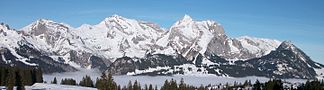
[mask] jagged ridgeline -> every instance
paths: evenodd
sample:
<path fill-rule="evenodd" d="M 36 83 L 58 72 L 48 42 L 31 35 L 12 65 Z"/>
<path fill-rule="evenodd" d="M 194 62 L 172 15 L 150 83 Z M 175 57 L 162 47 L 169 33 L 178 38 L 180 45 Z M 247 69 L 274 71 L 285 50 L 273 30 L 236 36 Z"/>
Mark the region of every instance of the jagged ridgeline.
<path fill-rule="evenodd" d="M 192 19 L 190 16 L 186 15 L 172 25 L 169 29 L 165 29 L 154 23 L 140 20 L 130 19 L 116 15 L 107 18 L 95 25 L 84 24 L 79 27 L 75 28 L 67 24 L 57 22 L 45 19 L 40 19 L 32 23 L 21 29 L 15 30 L 4 24 L 0 24 L 0 66 L 6 66 L 29 67 L 40 67 L 46 73 L 76 71 L 81 68 L 90 69 L 97 68 L 102 71 L 109 72 L 115 75 L 172 75 L 176 74 L 191 75 L 202 75 L 209 74 L 226 77 L 234 77 L 257 76 L 276 78 L 305 78 L 310 79 L 323 78 L 323 65 L 313 61 L 300 49 L 290 42 L 284 41 L 282 42 L 277 40 L 244 36 L 236 38 L 231 38 L 227 36 L 222 25 L 215 21 L 209 20 L 201 21 Z"/>

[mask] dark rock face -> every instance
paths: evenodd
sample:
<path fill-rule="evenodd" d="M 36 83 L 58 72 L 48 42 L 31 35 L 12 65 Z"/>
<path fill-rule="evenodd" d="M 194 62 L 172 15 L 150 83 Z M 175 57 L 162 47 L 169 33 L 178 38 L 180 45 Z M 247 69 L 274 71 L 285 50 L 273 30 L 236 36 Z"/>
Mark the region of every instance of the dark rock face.
<path fill-rule="evenodd" d="M 314 69 L 323 68 L 323 65 L 322 65 L 311 60 L 306 54 L 296 47 L 290 43 L 286 42 L 283 42 L 276 50 L 265 56 L 244 61 L 239 61 L 232 63 L 234 64 L 229 64 L 220 59 L 221 58 L 215 59 L 220 60 L 224 62 L 219 62 L 217 63 L 222 63 L 218 66 L 207 66 L 209 73 L 219 75 L 219 73 L 214 73 L 216 72 L 212 70 L 214 69 L 220 69 L 223 71 L 222 73 L 226 74 L 233 77 L 259 76 L 260 76 L 272 78 L 292 78 L 311 79 L 315 79 L 317 75 Z M 211 59 L 209 60 L 214 61 L 216 61 L 212 59 Z M 212 58 L 216 56 L 211 57 Z"/>
<path fill-rule="evenodd" d="M 35 49 L 32 45 L 25 41 L 19 41 L 18 43 L 19 47 L 15 48 L 15 52 L 20 56 L 23 58 L 19 58 L 12 54 L 12 52 L 6 48 L 1 48 L 0 51 L 0 66 L 7 66 L 26 67 L 40 67 L 44 73 L 66 72 L 73 71 L 77 71 L 77 69 L 69 65 L 64 63 L 65 60 L 61 57 L 58 57 L 58 60 L 55 60 L 47 55 L 47 53 L 44 53 L 39 50 Z M 77 55 L 76 51 L 71 51 L 70 55 L 71 55 L 72 59 L 70 60 L 75 60 L 75 62 L 79 63 L 83 63 L 79 65 L 91 64 L 91 68 L 97 68 L 102 71 L 103 71 L 107 70 L 108 66 L 111 62 L 100 57 L 95 56 L 91 55 Z M 27 62 L 31 64 L 36 64 L 34 65 L 29 65 L 18 60 L 20 60 L 21 59 L 29 59 L 25 62 Z M 90 57 L 89 62 L 86 60 L 80 60 L 85 57 Z"/>
<path fill-rule="evenodd" d="M 71 61 L 73 61 L 79 65 L 84 68 L 89 65 L 92 63 L 87 60 L 93 55 L 90 53 L 84 52 L 80 52 L 72 50 L 69 51 L 70 56 L 69 56 Z"/>
<path fill-rule="evenodd" d="M 142 70 L 150 68 L 163 67 L 168 67 L 166 66 L 172 67 L 176 65 L 180 65 L 184 64 L 189 63 L 185 58 L 180 55 L 176 56 L 170 56 L 162 54 L 155 54 L 153 55 L 148 55 L 144 58 L 136 58 L 124 57 L 116 59 L 116 61 L 112 63 L 107 71 L 108 72 L 109 72 L 116 75 L 124 75 L 128 73 L 129 72 L 133 72 L 137 69 L 138 70 Z M 157 71 L 148 73 L 144 73 L 141 75 L 162 75 L 157 73 L 162 72 L 163 72 L 163 70 L 161 71 Z M 169 73 L 172 74 L 174 73 Z"/>
<path fill-rule="evenodd" d="M 21 62 L 15 60 L 18 59 L 18 58 L 13 55 L 7 48 L 0 48 L 0 57 L 1 55 L 0 60 L 0 66 L 16 66 L 25 67 L 29 67 Z"/>
<path fill-rule="evenodd" d="M 29 58 L 30 59 L 29 61 L 30 63 L 34 63 L 38 65 L 38 67 L 42 68 L 43 72 L 46 73 L 60 72 L 71 71 L 76 71 L 76 69 L 67 64 L 53 60 L 52 58 L 29 46 L 29 45 L 31 45 L 26 42 L 23 41 L 19 42 L 19 48 L 16 48 L 16 53 L 25 58 Z M 15 64 L 14 62 L 13 64 Z"/>
<path fill-rule="evenodd" d="M 267 55 L 260 58 L 252 59 L 247 62 L 251 64 L 255 67 L 259 68 L 259 70 L 263 71 L 265 75 L 269 77 L 288 78 L 303 78 L 312 79 L 316 78 L 316 73 L 313 69 L 320 68 L 323 66 L 318 66 L 314 64 L 318 64 L 313 61 L 303 52 L 299 49 L 293 45 L 287 42 L 283 42 L 277 49 L 278 50 L 274 51 Z"/>
<path fill-rule="evenodd" d="M 116 75 L 124 75 L 128 73 L 128 72 L 135 71 L 136 67 L 134 61 L 133 62 L 132 58 L 127 57 L 124 57 L 116 59 L 114 63 L 111 64 L 108 70 L 108 72 L 109 72 Z"/>
<path fill-rule="evenodd" d="M 91 68 L 97 68 L 101 71 L 104 71 L 108 69 L 108 66 L 106 66 L 111 64 L 110 60 L 108 60 L 95 56 L 91 56 L 89 60 L 91 61 Z"/>
<path fill-rule="evenodd" d="M 1 50 L 0 56 L 2 56 L 5 58 L 0 58 L 0 66 L 20 67 L 24 68 L 31 67 L 40 67 L 44 73 L 62 72 L 69 71 L 76 71 L 76 69 L 68 65 L 62 63 L 58 63 L 53 60 L 53 59 L 49 57 L 44 55 L 40 55 L 36 52 L 35 52 L 31 49 L 26 46 L 21 46 L 22 48 L 16 50 L 18 50 L 22 52 L 17 54 L 20 54 L 18 55 L 26 56 L 30 55 L 34 57 L 35 58 L 31 58 L 27 61 L 28 63 L 39 64 L 35 66 L 31 65 L 28 65 L 18 60 L 18 58 L 13 55 L 12 54 L 9 50 L 5 49 L 1 49 L 0 52 Z"/>

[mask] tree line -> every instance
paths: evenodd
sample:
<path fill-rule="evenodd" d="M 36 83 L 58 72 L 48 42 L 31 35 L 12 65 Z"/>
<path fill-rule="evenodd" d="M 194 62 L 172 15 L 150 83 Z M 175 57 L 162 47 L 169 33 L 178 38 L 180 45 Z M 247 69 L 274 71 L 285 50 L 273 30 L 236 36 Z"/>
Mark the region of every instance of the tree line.
<path fill-rule="evenodd" d="M 0 67 L 0 86 L 6 86 L 7 88 L 7 90 L 13 90 L 13 87 L 16 86 L 17 86 L 17 90 L 22 90 L 26 89 L 23 87 L 26 85 L 33 85 L 35 83 L 41 83 L 43 82 L 42 71 L 41 69 L 34 67 L 36 68 L 27 68 L 9 67 Z"/>
<path fill-rule="evenodd" d="M 295 87 L 291 84 L 291 86 L 284 86 L 283 83 L 285 82 L 279 79 L 270 79 L 269 81 L 262 83 L 258 80 L 257 80 L 253 83 L 252 84 L 251 80 L 247 80 L 243 83 L 234 82 L 233 84 L 225 83 L 227 84 L 221 85 L 223 84 L 217 85 L 211 85 L 211 84 L 204 86 L 205 85 L 195 86 L 184 83 L 186 82 L 182 78 L 178 84 L 177 81 L 173 79 L 169 80 L 165 80 L 163 85 L 159 88 L 155 85 L 154 87 L 152 84 L 147 85 L 147 84 L 143 85 L 144 87 L 136 80 L 132 83 L 132 81 L 129 81 L 128 85 L 122 86 L 118 85 L 114 80 L 111 74 L 102 73 L 101 78 L 97 78 L 95 84 L 93 81 L 89 76 L 85 76 L 78 84 L 75 83 L 75 80 L 71 79 L 62 79 L 61 85 L 62 84 L 67 85 L 78 85 L 88 87 L 92 87 L 96 88 L 100 90 L 324 90 L 324 81 L 315 80 L 311 81 L 307 81 L 306 83 L 302 83 L 302 84 Z M 56 82 L 56 78 L 53 78 L 55 79 L 51 82 Z"/>
<path fill-rule="evenodd" d="M 246 80 L 243 84 L 241 83 L 233 82 L 235 83 L 231 85 L 227 83 L 223 85 L 210 85 L 204 86 L 202 85 L 198 87 L 191 85 L 185 83 L 183 79 L 181 79 L 179 85 L 176 80 L 172 79 L 169 81 L 170 80 L 165 80 L 164 84 L 159 89 L 157 86 L 153 86 L 152 84 L 147 85 L 145 84 L 143 88 L 140 83 L 136 79 L 133 84 L 130 80 L 128 84 L 122 87 L 114 82 L 111 74 L 105 75 L 104 72 L 100 79 L 97 78 L 97 81 L 94 86 L 93 86 L 91 78 L 88 76 L 84 77 L 82 81 L 81 79 L 79 86 L 93 87 L 97 88 L 100 90 L 242 90 L 292 90 L 322 90 L 324 89 L 324 85 L 323 81 L 313 80 L 315 81 L 307 81 L 304 85 L 304 83 L 300 85 L 295 88 L 291 85 L 291 86 L 286 87 L 283 85 L 283 81 L 279 79 L 270 79 L 269 81 L 262 83 L 258 80 L 257 79 L 253 85 L 250 80 Z M 83 83 L 87 82 L 86 83 L 88 84 L 81 84 Z"/>
<path fill-rule="evenodd" d="M 185 82 L 182 78 L 179 83 L 173 79 L 169 80 L 165 80 L 163 85 L 159 88 L 155 85 L 149 84 L 141 85 L 141 83 L 136 80 L 134 82 L 130 81 L 127 85 L 123 86 L 118 85 L 114 80 L 111 74 L 102 73 L 100 77 L 96 79 L 95 83 L 88 75 L 84 76 L 78 84 L 73 78 L 68 78 L 62 79 L 60 84 L 65 85 L 77 85 L 87 87 L 92 87 L 96 88 L 100 90 L 235 90 L 239 89 L 245 90 L 243 89 L 254 90 L 324 90 L 324 81 L 314 80 L 305 82 L 300 85 L 296 86 L 288 86 L 284 85 L 285 81 L 278 79 L 271 79 L 268 81 L 263 83 L 257 80 L 253 83 L 249 80 L 247 80 L 243 83 L 239 83 L 235 82 L 232 84 L 227 83 L 223 85 L 207 85 L 195 86 L 187 84 Z M 38 68 L 28 68 L 6 67 L 0 67 L 0 86 L 6 86 L 8 90 L 13 90 L 13 86 L 17 86 L 17 90 L 25 90 L 24 86 L 27 85 L 29 86 L 35 83 L 43 83 L 42 71 Z M 56 77 L 49 83 L 58 84 Z"/>

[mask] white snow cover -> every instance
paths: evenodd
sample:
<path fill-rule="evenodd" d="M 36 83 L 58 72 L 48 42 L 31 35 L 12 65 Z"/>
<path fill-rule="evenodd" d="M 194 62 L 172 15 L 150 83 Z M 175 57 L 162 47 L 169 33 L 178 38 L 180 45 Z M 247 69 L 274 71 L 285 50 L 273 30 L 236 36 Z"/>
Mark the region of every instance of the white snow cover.
<path fill-rule="evenodd" d="M 186 83 L 190 85 L 199 86 L 202 84 L 205 85 L 211 84 L 214 85 L 225 84 L 228 82 L 229 84 L 233 84 L 234 82 L 235 81 L 239 83 L 244 83 L 245 80 L 251 80 L 251 82 L 255 82 L 255 80 L 259 80 L 261 82 L 265 82 L 269 80 L 269 78 L 252 76 L 248 77 L 240 78 L 226 77 L 213 75 L 207 74 L 195 74 L 191 75 L 183 75 L 163 76 L 130 76 L 126 75 L 118 76 L 113 76 L 114 80 L 118 84 L 122 86 L 127 85 L 130 80 L 133 82 L 136 80 L 142 85 L 144 86 L 146 84 L 153 84 L 153 86 L 157 85 L 160 88 L 163 84 L 165 80 L 169 80 L 173 79 L 179 82 L 180 82 L 181 78 L 183 78 Z M 97 77 L 100 77 L 100 72 L 96 71 L 98 70 L 91 71 L 87 70 L 86 72 L 84 71 L 55 74 L 48 75 L 44 75 L 44 80 L 47 82 L 51 82 L 55 76 L 58 79 L 59 83 L 61 79 L 64 78 L 74 78 L 77 82 L 81 81 L 83 76 L 88 75 L 93 79 L 91 80 L 96 80 Z M 306 80 L 300 79 L 284 79 L 284 81 L 295 83 L 302 82 L 306 82 Z"/>
<path fill-rule="evenodd" d="M 317 75 L 317 79 L 322 80 L 320 79 L 324 79 L 324 68 L 317 64 L 317 66 L 322 67 L 318 69 L 319 68 L 316 68 L 314 69 Z"/>
<path fill-rule="evenodd" d="M 230 39 L 229 38 L 228 42 L 232 53 L 240 53 L 240 50 L 236 47 L 233 45 L 233 41 Z"/>
<path fill-rule="evenodd" d="M 54 52 L 60 56 L 65 60 L 64 63 L 72 66 L 76 68 L 80 68 L 81 66 L 70 60 L 70 56 L 69 52 L 72 50 L 79 52 L 86 52 L 94 54 L 98 54 L 100 55 L 101 53 L 95 51 L 89 48 L 83 44 L 83 41 L 78 37 L 81 37 L 77 35 L 74 33 L 70 31 L 75 29 L 74 28 L 68 25 L 63 23 L 59 23 L 51 20 L 44 19 L 40 19 L 21 29 L 21 30 L 25 36 L 24 37 L 25 40 L 30 43 L 37 49 L 41 51 L 45 51 L 50 54 Z M 45 37 L 50 37 L 49 39 Z M 51 56 L 53 57 L 58 57 L 56 56 Z M 57 58 L 52 59 L 57 60 Z"/>
<path fill-rule="evenodd" d="M 190 43 L 194 43 L 197 42 L 198 46 L 202 49 L 197 51 L 201 52 L 199 53 L 203 53 L 206 51 L 207 47 L 208 44 L 213 37 L 213 33 L 215 33 L 215 31 L 209 30 L 209 26 L 211 26 L 217 22 L 213 21 L 209 21 L 211 20 L 203 21 L 193 21 L 193 20 L 190 16 L 186 15 L 185 15 L 182 20 L 177 21 L 170 29 L 171 31 L 174 30 L 181 32 L 180 34 L 185 38 L 182 38 L 186 41 L 191 41 L 198 38 L 198 40 Z M 178 42 L 182 42 L 176 39 L 174 41 Z M 191 45 L 189 46 L 194 47 L 196 46 L 191 46 Z M 222 26 L 217 26 L 220 27 Z"/>
<path fill-rule="evenodd" d="M 273 72 L 276 74 L 281 75 L 286 72 L 291 70 L 292 68 L 293 67 L 289 67 L 288 64 L 284 63 L 283 64 L 279 64 L 275 67 L 279 68 L 275 71 Z"/>
<path fill-rule="evenodd" d="M 20 34 L 19 34 L 15 31 L 14 30 L 10 30 L 6 25 L 0 25 L 0 50 L 4 48 L 10 49 L 9 50 L 14 56 L 18 58 L 17 60 L 18 60 L 28 65 L 34 66 L 37 64 L 27 62 L 29 59 L 24 58 L 16 53 L 14 48 L 19 46 L 18 45 L 17 42 L 22 39 Z M 2 57 L 5 61 L 5 57 L 3 56 Z M 5 62 L 7 62 L 6 60 Z"/>
<path fill-rule="evenodd" d="M 246 36 L 241 36 L 243 37 L 235 38 L 240 41 L 243 47 L 244 48 L 248 50 L 250 52 L 257 55 L 259 57 L 260 57 L 264 55 L 269 54 L 271 51 L 276 49 L 281 43 L 280 41 L 271 39 L 259 38 L 252 37 Z"/>
<path fill-rule="evenodd" d="M 208 20 L 204 21 L 194 21 L 189 15 L 185 15 L 182 19 L 173 24 L 168 31 L 164 30 L 154 23 L 132 19 L 128 19 L 118 15 L 114 15 L 107 18 L 95 25 L 84 24 L 79 27 L 75 28 L 63 23 L 59 23 L 51 20 L 43 19 L 38 20 L 23 28 L 21 30 L 26 36 L 17 33 L 16 31 L 8 30 L 3 24 L 0 28 L 4 30 L 0 34 L 0 47 L 7 47 L 15 56 L 20 57 L 19 55 L 14 52 L 14 48 L 18 47 L 17 42 L 21 40 L 23 36 L 25 40 L 32 44 L 37 49 L 49 53 L 56 53 L 66 61 L 63 62 L 79 69 L 81 66 L 70 60 L 70 56 L 69 51 L 73 50 L 79 52 L 86 52 L 101 56 L 113 61 L 117 58 L 124 56 L 133 57 L 144 57 L 147 53 L 171 55 L 180 54 L 186 57 L 187 56 L 196 57 L 189 52 L 194 51 L 203 54 L 207 51 L 207 47 L 213 37 L 218 37 L 226 35 L 221 25 L 215 21 Z M 245 37 L 235 38 L 240 41 L 243 46 L 243 48 L 259 56 L 265 55 L 276 48 L 280 43 L 279 41 L 267 39 L 244 36 Z M 232 53 L 240 53 L 239 49 L 233 45 L 232 39 L 226 39 L 229 44 Z M 37 33 L 33 29 L 41 27 L 47 28 L 49 30 L 44 33 L 40 33 L 39 35 L 31 35 Z M 58 39 L 53 43 L 49 44 L 45 36 L 54 37 Z M 58 56 L 51 56 L 56 61 Z M 25 59 L 21 59 L 22 62 L 27 63 Z M 212 63 L 204 60 L 205 64 Z M 4 36 L 3 32 L 6 32 L 6 36 Z M 52 35 L 57 34 L 59 35 Z"/>
<path fill-rule="evenodd" d="M 159 54 L 172 55 L 176 55 L 177 52 L 171 47 L 167 47 L 166 49 L 159 50 L 161 49 L 156 50 L 153 54 Z"/>
<path fill-rule="evenodd" d="M 45 27 L 48 28 L 52 30 L 54 30 L 60 32 L 67 32 L 65 31 L 69 30 L 69 28 L 72 28 L 70 25 L 62 23 L 59 23 L 51 20 L 45 19 L 40 19 L 22 28 L 21 30 L 23 30 L 23 32 L 28 33 L 30 33 L 34 31 L 32 30 L 38 26 L 43 25 L 47 26 Z"/>
<path fill-rule="evenodd" d="M 155 28 L 157 27 L 155 24 L 147 22 L 135 20 L 133 19 L 129 19 L 116 15 L 112 16 L 104 19 L 103 21 L 96 25 L 90 26 L 92 25 L 83 25 L 75 30 L 74 32 L 76 33 L 84 39 L 86 43 L 90 48 L 94 48 L 96 50 L 104 52 L 107 56 L 109 58 L 116 58 L 124 56 L 135 57 L 143 57 L 151 48 L 151 47 L 155 42 L 158 37 L 160 37 L 163 32 L 160 28 Z"/>
<path fill-rule="evenodd" d="M 209 28 L 214 27 L 222 28 L 223 27 L 216 23 L 218 22 L 208 20 L 206 21 L 194 21 L 189 15 L 185 15 L 182 19 L 173 24 L 170 28 L 168 32 L 159 39 L 158 40 L 156 44 L 162 47 L 172 47 L 174 51 L 175 49 L 179 55 L 180 54 L 181 54 L 188 59 L 193 59 L 190 57 L 194 57 L 198 54 L 191 52 L 197 52 L 203 54 L 206 52 L 208 44 L 214 36 L 215 33 L 223 34 L 223 33 L 222 29 L 217 30 L 211 29 Z M 159 53 L 160 51 L 156 52 Z"/>
<path fill-rule="evenodd" d="M 159 70 L 164 70 L 172 68 L 167 66 L 168 67 L 159 67 L 159 66 L 155 68 L 149 68 L 144 70 L 140 70 L 136 69 L 135 72 L 128 72 L 127 75 L 133 75 L 145 73 L 150 72 L 158 71 Z"/>
<path fill-rule="evenodd" d="M 281 42 L 277 40 L 275 40 L 245 36 L 237 38 L 227 38 L 224 31 L 222 26 L 218 23 L 217 22 L 208 20 L 204 21 L 197 21 L 193 20 L 190 16 L 186 15 L 181 19 L 174 24 L 173 24 L 168 32 L 159 39 L 158 40 L 156 44 L 162 47 L 166 47 L 170 46 L 179 53 L 186 57 L 188 58 L 186 59 L 190 59 L 193 57 L 191 52 L 196 51 L 202 54 L 203 56 L 206 51 L 207 51 L 207 47 L 210 42 L 212 38 L 225 38 L 225 42 L 220 42 L 218 43 L 223 43 L 225 44 L 227 42 L 230 48 L 230 49 L 229 53 L 234 54 L 239 54 L 243 51 L 247 51 L 252 54 L 253 54 L 257 57 L 260 57 L 269 53 L 273 50 L 274 50 L 279 46 Z M 224 58 L 230 61 L 243 60 L 251 59 L 249 58 L 228 58 Z M 241 46 L 234 45 L 233 40 L 238 40 Z M 225 52 L 220 52 L 223 53 L 227 53 Z M 254 58 L 256 57 L 252 57 L 250 58 Z M 161 51 L 157 52 L 158 53 Z M 218 55 L 221 56 L 223 55 Z"/>
<path fill-rule="evenodd" d="M 191 64 L 182 64 L 184 65 L 174 66 L 177 68 L 178 66 L 178 68 L 182 67 L 183 69 L 184 75 L 201 76 L 199 75 L 208 75 L 208 71 L 203 67 L 196 67 L 195 65 Z M 209 75 L 211 75 L 210 73 Z"/>
<path fill-rule="evenodd" d="M 34 85 L 30 86 L 25 86 L 26 90 L 97 90 L 97 88 L 84 87 L 80 86 L 66 85 L 51 84 L 41 83 L 35 83 Z"/>

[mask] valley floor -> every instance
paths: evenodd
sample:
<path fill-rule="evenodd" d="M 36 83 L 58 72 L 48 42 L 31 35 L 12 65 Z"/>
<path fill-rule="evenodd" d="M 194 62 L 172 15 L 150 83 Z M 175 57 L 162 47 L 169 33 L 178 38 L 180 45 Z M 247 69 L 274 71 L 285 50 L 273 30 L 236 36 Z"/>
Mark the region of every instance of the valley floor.
<path fill-rule="evenodd" d="M 221 77 L 213 75 L 184 75 L 164 76 L 131 76 L 124 75 L 120 76 L 113 76 L 115 82 L 118 84 L 122 86 L 127 85 L 129 81 L 135 82 L 133 81 L 137 80 L 143 86 L 146 84 L 150 84 L 157 85 L 157 87 L 161 87 L 163 85 L 164 81 L 168 79 L 169 80 L 173 79 L 177 81 L 180 81 L 182 77 L 186 83 L 190 85 L 198 86 L 203 85 L 210 85 L 208 84 L 214 85 L 225 84 L 227 83 L 232 84 L 235 82 L 239 83 L 243 83 L 247 80 L 251 80 L 252 84 L 253 83 L 257 80 L 261 82 L 265 82 L 269 80 L 269 78 L 261 77 L 256 77 L 254 76 L 241 78 L 225 77 Z M 97 77 L 100 77 L 101 73 L 97 70 L 81 70 L 77 72 L 74 72 L 58 73 L 50 74 L 46 74 L 43 76 L 45 81 L 48 83 L 52 81 L 55 76 L 60 84 L 61 79 L 68 78 L 72 78 L 76 80 L 77 82 L 81 81 L 83 76 L 88 75 L 90 76 L 92 80 L 96 80 Z M 306 81 L 307 80 L 299 79 L 283 79 L 283 81 L 285 81 L 293 83 L 305 83 Z"/>

